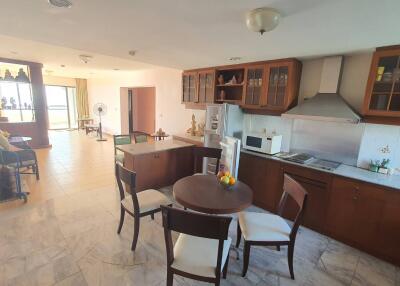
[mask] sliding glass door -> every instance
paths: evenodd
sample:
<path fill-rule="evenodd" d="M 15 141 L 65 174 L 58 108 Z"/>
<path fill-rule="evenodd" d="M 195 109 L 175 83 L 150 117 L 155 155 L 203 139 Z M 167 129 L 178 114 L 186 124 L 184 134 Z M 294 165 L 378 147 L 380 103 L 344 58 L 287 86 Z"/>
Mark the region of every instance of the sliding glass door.
<path fill-rule="evenodd" d="M 49 123 L 49 129 L 73 129 L 77 128 L 77 119 L 76 96 L 76 89 L 77 88 L 73 87 L 46 85 L 46 93 L 48 113 Z"/>

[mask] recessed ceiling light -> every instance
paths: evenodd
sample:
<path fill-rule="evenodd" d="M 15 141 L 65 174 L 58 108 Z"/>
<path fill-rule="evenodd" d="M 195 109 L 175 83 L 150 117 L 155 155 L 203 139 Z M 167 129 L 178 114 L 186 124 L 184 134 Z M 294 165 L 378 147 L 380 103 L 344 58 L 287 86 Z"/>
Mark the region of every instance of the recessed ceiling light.
<path fill-rule="evenodd" d="M 229 60 L 232 61 L 238 61 L 242 59 L 241 57 L 230 57 Z"/>
<path fill-rule="evenodd" d="M 128 52 L 130 56 L 135 56 L 136 55 L 136 51 L 134 50 L 132 50 Z"/>
<path fill-rule="evenodd" d="M 72 2 L 71 2 L 68 0 L 48 0 L 49 3 L 54 6 L 60 8 L 68 8 L 72 7 Z"/>
<path fill-rule="evenodd" d="M 63 68 L 67 67 L 63 64 L 60 66 Z"/>
<path fill-rule="evenodd" d="M 115 71 L 119 71 L 121 69 L 117 68 L 112 69 Z"/>

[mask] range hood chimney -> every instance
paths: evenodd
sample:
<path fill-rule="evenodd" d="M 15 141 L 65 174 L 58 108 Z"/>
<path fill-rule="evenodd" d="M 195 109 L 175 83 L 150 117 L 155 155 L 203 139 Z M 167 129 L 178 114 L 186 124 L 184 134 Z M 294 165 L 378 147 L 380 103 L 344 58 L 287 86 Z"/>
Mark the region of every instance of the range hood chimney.
<path fill-rule="evenodd" d="M 329 57 L 324 59 L 321 77 L 319 92 L 314 96 L 308 99 L 305 99 L 303 103 L 282 114 L 282 117 L 296 119 L 303 119 L 347 123 L 359 123 L 361 118 L 347 103 L 338 93 L 341 79 L 342 72 L 343 56 L 336 56 L 334 57 Z"/>

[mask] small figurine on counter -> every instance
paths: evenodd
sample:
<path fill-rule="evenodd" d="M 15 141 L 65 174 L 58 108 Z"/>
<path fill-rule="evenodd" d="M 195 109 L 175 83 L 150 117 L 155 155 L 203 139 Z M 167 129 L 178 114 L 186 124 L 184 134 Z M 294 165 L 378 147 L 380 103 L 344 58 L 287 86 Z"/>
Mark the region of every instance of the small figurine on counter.
<path fill-rule="evenodd" d="M 188 133 L 193 136 L 196 136 L 196 123 L 195 116 L 193 113 L 192 115 L 191 128 L 188 129 L 187 132 Z"/>

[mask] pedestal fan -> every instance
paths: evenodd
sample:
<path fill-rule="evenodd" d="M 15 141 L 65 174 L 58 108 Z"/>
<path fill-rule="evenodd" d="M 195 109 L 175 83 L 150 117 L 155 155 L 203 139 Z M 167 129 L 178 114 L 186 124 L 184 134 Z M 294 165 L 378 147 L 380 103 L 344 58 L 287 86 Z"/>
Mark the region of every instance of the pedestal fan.
<path fill-rule="evenodd" d="M 107 113 L 107 106 L 103 103 L 99 102 L 94 105 L 93 109 L 94 115 L 95 113 L 98 117 L 99 115 L 99 139 L 98 137 L 97 141 L 107 141 L 107 139 L 105 138 L 103 138 L 102 129 L 102 116 L 105 116 Z"/>

